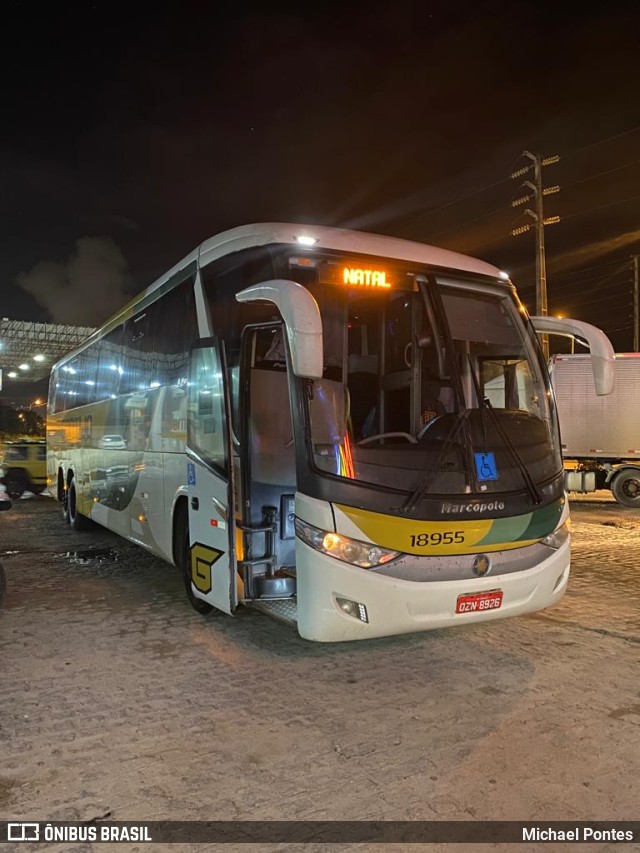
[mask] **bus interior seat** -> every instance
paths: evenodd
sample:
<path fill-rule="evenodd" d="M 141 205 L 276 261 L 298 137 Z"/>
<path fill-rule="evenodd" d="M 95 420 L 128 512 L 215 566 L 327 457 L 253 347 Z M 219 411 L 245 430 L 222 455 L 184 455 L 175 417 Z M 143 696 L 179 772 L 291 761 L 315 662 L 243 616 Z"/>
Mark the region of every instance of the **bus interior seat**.
<path fill-rule="evenodd" d="M 269 369 L 252 368 L 250 386 L 250 435 L 251 473 L 252 479 L 263 483 L 296 487 L 295 453 L 292 430 L 287 372 Z"/>

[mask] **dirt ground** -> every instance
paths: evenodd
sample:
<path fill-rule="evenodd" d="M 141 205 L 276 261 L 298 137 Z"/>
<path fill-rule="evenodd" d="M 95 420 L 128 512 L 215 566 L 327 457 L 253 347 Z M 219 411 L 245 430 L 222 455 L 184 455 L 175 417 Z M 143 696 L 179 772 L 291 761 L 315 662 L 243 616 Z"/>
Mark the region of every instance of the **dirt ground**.
<path fill-rule="evenodd" d="M 202 617 L 189 608 L 177 570 L 103 530 L 75 534 L 63 525 L 57 505 L 48 497 L 18 501 L 0 517 L 0 550 L 7 574 L 7 596 L 0 618 L 0 819 L 88 820 L 109 814 L 113 820 L 631 820 L 639 818 L 640 738 L 640 515 L 608 501 L 573 502 L 573 568 L 567 595 L 555 608 L 533 616 L 360 643 L 322 645 L 305 642 L 291 629 L 254 612 L 241 611 L 236 617 Z M 184 845 L 169 850 L 266 849 L 256 846 Z M 339 847 L 319 844 L 304 846 L 280 844 L 269 850 L 334 850 Z M 384 851 L 452 849 L 441 846 L 391 844 Z M 89 846 L 66 844 L 48 850 L 90 850 Z M 614 845 L 591 845 L 583 849 L 610 850 Z M 119 845 L 114 850 L 154 848 Z M 544 849 L 532 843 L 517 850 Z"/>

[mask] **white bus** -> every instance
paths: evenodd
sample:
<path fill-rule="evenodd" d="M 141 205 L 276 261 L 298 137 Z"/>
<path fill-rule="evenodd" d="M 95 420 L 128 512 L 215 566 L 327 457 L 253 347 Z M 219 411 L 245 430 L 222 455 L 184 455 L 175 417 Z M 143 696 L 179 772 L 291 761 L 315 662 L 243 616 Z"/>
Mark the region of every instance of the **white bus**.
<path fill-rule="evenodd" d="M 232 614 L 240 604 L 261 610 L 296 626 L 302 638 L 319 641 L 341 641 L 397 634 L 522 614 L 552 605 L 565 593 L 570 552 L 562 459 L 555 404 L 535 330 L 577 333 L 591 344 L 595 380 L 603 394 L 609 390 L 613 353 L 605 335 L 587 324 L 528 316 L 506 276 L 487 263 L 441 249 L 389 237 L 323 227 L 263 223 L 234 229 L 207 240 L 124 308 L 76 350 L 57 363 L 51 374 L 48 421 L 48 478 L 66 520 L 78 530 L 91 519 L 181 568 L 190 603 L 199 611 Z"/>

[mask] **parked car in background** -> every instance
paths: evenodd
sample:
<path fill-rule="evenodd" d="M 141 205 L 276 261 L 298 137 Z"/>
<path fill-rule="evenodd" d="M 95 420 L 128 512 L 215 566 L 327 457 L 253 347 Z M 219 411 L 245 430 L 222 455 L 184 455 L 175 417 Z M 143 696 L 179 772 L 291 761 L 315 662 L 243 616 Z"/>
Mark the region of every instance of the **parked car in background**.
<path fill-rule="evenodd" d="M 39 494 L 46 488 L 47 483 L 46 460 L 46 442 L 42 440 L 26 440 L 7 442 L 0 460 L 0 482 L 10 499 L 18 499 L 26 490 Z"/>
<path fill-rule="evenodd" d="M 122 449 L 126 448 L 126 442 L 122 436 L 114 434 L 115 435 L 106 435 L 101 438 L 98 445 L 102 448 L 118 448 Z"/>

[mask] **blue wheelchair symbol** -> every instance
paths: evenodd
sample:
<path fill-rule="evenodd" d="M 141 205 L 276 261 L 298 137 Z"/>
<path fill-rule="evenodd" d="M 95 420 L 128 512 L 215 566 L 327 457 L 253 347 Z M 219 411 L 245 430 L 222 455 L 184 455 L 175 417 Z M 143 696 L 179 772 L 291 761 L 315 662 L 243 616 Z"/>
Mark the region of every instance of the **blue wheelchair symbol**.
<path fill-rule="evenodd" d="M 494 481 L 498 479 L 498 474 L 493 451 L 485 453 L 474 453 L 477 476 L 478 481 Z"/>
<path fill-rule="evenodd" d="M 196 485 L 196 475 L 195 464 L 191 462 L 187 462 L 187 479 L 188 485 L 192 486 Z"/>

